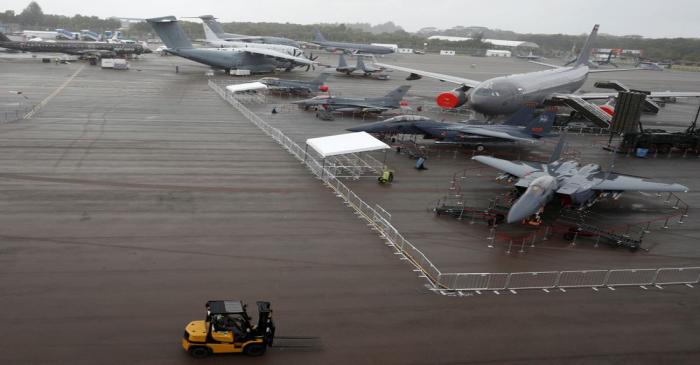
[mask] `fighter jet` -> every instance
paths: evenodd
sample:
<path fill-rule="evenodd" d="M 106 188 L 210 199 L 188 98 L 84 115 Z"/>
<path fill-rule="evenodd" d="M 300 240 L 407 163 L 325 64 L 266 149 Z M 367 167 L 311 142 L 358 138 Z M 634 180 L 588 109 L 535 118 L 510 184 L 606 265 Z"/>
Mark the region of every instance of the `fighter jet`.
<path fill-rule="evenodd" d="M 356 74 L 367 76 L 370 76 L 380 72 L 385 71 L 385 69 L 377 67 L 371 64 L 366 64 L 363 57 L 359 55 L 357 57 L 357 62 L 355 66 L 349 66 L 343 53 L 339 55 L 339 64 L 335 68 L 336 71 L 343 73 L 349 76 Z M 384 75 L 383 79 L 388 79 L 388 75 Z"/>
<path fill-rule="evenodd" d="M 477 151 L 484 151 L 487 144 L 522 141 L 535 143 L 539 138 L 553 136 L 550 134 L 556 115 L 553 110 L 546 111 L 540 115 L 534 116 L 534 108 L 524 108 L 500 125 L 476 124 L 471 120 L 469 125 L 463 122 L 457 123 L 438 122 L 426 117 L 414 115 L 397 116 L 386 120 L 352 127 L 346 130 L 357 132 L 363 131 L 374 134 L 412 134 L 423 135 L 425 139 L 433 139 L 438 143 L 468 145 L 475 146 Z"/>
<path fill-rule="evenodd" d="M 306 110 L 312 107 L 320 107 L 328 111 L 345 112 L 378 113 L 378 114 L 388 110 L 400 108 L 402 99 L 410 87 L 405 85 L 399 87 L 382 97 L 368 98 L 352 98 L 328 96 L 319 96 L 309 99 L 293 102 L 293 103 Z"/>
<path fill-rule="evenodd" d="M 307 95 L 319 91 L 323 92 L 328 91 L 328 87 L 324 84 L 329 75 L 328 73 L 321 73 L 314 79 L 309 81 L 297 80 L 289 80 L 274 78 L 263 78 L 258 81 L 266 85 L 267 85 L 269 90 L 290 93 Z"/>
<path fill-rule="evenodd" d="M 518 222 L 540 212 L 555 196 L 559 197 L 563 205 L 580 209 L 592 206 L 598 200 L 605 197 L 616 199 L 625 191 L 664 192 L 688 192 L 688 187 L 676 183 L 670 184 L 653 182 L 637 177 L 615 173 L 610 171 L 604 172 L 599 165 L 593 163 L 582 166 L 577 162 L 572 160 L 564 161 L 560 159 L 565 143 L 565 134 L 560 140 L 548 163 L 520 161 L 510 161 L 482 155 L 473 157 L 476 161 L 495 168 L 505 173 L 496 179 L 511 181 L 517 179 L 514 186 L 522 193 L 510 208 L 506 219 L 508 223 Z"/>
<path fill-rule="evenodd" d="M 149 53 L 153 52 L 149 49 L 144 47 L 140 44 L 116 44 L 104 42 L 64 41 L 12 41 L 4 34 L 0 33 L 0 48 L 10 49 L 28 52 L 51 52 L 82 56 L 93 56 L 103 58 L 115 57 L 120 55 Z"/>
<path fill-rule="evenodd" d="M 387 47 L 374 45 L 354 43 L 327 41 L 317 28 L 315 31 L 315 39 L 312 43 L 316 44 L 325 49 L 332 52 L 339 50 L 349 54 L 387 54 L 394 53 L 394 49 Z"/>
<path fill-rule="evenodd" d="M 617 94 L 608 92 L 604 97 L 600 92 L 592 95 L 573 93 L 580 89 L 590 73 L 637 70 L 635 69 L 590 69 L 588 63 L 599 26 L 595 25 L 573 66 L 563 67 L 535 61 L 530 62 L 552 68 L 548 70 L 497 77 L 483 81 L 479 81 L 453 76 L 429 72 L 380 63 L 375 64 L 378 66 L 410 73 L 408 80 L 415 80 L 424 76 L 461 85 L 453 90 L 439 94 L 436 99 L 437 104 L 443 108 L 450 109 L 465 105 L 478 112 L 490 116 L 514 113 L 526 104 L 532 103 L 539 105 L 554 101 L 565 104 L 587 115 L 602 127 L 608 127 L 612 117 L 586 101 L 594 99 L 606 99 Z M 654 97 L 655 91 L 650 96 Z"/>
<path fill-rule="evenodd" d="M 229 41 L 246 42 L 279 45 L 284 45 L 296 48 L 300 48 L 300 43 L 294 40 L 282 37 L 262 36 L 254 36 L 226 33 L 220 23 L 217 22 L 215 17 L 211 15 L 203 15 L 199 17 L 218 38 Z"/>
<path fill-rule="evenodd" d="M 236 48 L 194 48 L 174 16 L 146 19 L 167 46 L 166 52 L 220 69 L 226 70 L 228 72 L 232 69 L 242 69 L 249 70 L 254 73 L 271 72 L 278 68 L 294 67 L 298 64 L 310 66 L 316 64 L 308 59 L 291 55 L 273 50 L 254 47 Z"/>

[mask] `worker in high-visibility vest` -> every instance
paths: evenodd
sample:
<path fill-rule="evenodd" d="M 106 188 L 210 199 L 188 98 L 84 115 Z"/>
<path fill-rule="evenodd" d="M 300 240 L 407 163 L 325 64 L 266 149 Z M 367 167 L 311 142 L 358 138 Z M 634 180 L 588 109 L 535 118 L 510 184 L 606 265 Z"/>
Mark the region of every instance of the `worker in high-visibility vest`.
<path fill-rule="evenodd" d="M 386 169 L 384 169 L 382 173 L 378 179 L 379 183 L 384 184 L 389 183 L 393 181 L 393 171 Z"/>

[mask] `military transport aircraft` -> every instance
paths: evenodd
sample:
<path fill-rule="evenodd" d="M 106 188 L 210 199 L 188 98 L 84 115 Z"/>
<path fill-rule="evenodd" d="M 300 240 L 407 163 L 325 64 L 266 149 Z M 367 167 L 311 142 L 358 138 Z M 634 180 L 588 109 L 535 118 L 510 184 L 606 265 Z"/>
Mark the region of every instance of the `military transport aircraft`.
<path fill-rule="evenodd" d="M 510 208 L 506 219 L 508 223 L 518 222 L 540 212 L 555 196 L 559 197 L 563 205 L 578 208 L 584 208 L 592 206 L 598 200 L 605 197 L 616 199 L 625 191 L 664 192 L 688 192 L 688 187 L 676 183 L 672 184 L 652 182 L 638 177 L 620 174 L 609 171 L 602 171 L 599 165 L 593 163 L 582 166 L 577 161 L 560 159 L 567 136 L 563 134 L 548 163 L 521 161 L 510 161 L 483 155 L 472 157 L 476 161 L 505 172 L 497 179 L 511 181 L 517 179 L 515 186 L 519 191 L 524 191 Z"/>
<path fill-rule="evenodd" d="M 93 56 L 103 58 L 109 58 L 121 55 L 133 54 L 152 53 L 150 49 L 136 43 L 131 44 L 100 42 L 72 41 L 12 41 L 4 34 L 0 33 L 0 47 L 3 48 L 29 52 L 39 52 L 62 53 L 81 56 Z"/>
<path fill-rule="evenodd" d="M 305 57 L 304 52 L 298 47 L 292 46 L 285 44 L 271 43 L 253 42 L 239 38 L 223 38 L 212 29 L 212 22 L 218 26 L 214 19 L 210 21 L 205 21 L 202 23 L 205 36 L 205 40 L 209 45 L 219 47 L 244 48 L 254 47 L 272 50 L 298 57 Z M 313 61 L 314 59 L 309 58 Z"/>
<path fill-rule="evenodd" d="M 534 143 L 540 138 L 552 136 L 551 131 L 556 115 L 553 110 L 546 111 L 540 115 L 534 117 L 534 108 L 522 108 L 502 124 L 474 124 L 475 121 L 457 123 L 439 122 L 426 117 L 415 115 L 406 115 L 394 117 L 383 121 L 365 124 L 346 129 L 355 132 L 362 131 L 373 134 L 411 134 L 422 135 L 427 139 L 434 139 L 436 143 L 470 145 L 474 146 L 477 151 L 484 151 L 487 145 L 497 143 L 523 141 Z"/>
<path fill-rule="evenodd" d="M 388 110 L 401 108 L 401 101 L 411 86 L 405 85 L 399 87 L 382 97 L 366 98 L 355 98 L 328 96 L 319 96 L 309 99 L 292 102 L 302 108 L 307 110 L 313 107 L 320 107 L 327 111 L 346 112 L 375 113 L 381 113 Z"/>
<path fill-rule="evenodd" d="M 226 33 L 220 23 L 217 22 L 215 17 L 211 15 L 203 15 L 198 17 L 216 34 L 218 38 L 230 41 L 235 41 L 257 43 L 283 45 L 290 46 L 296 48 L 300 48 L 300 43 L 294 40 L 282 37 L 262 36 L 254 36 Z"/>
<path fill-rule="evenodd" d="M 466 104 L 470 108 L 480 113 L 490 116 L 514 113 L 526 104 L 531 103 L 539 105 L 553 101 L 565 104 L 593 118 L 601 127 L 608 127 L 611 121 L 611 116 L 585 100 L 604 99 L 616 96 L 617 92 L 591 94 L 574 94 L 586 81 L 588 74 L 593 73 L 636 70 L 637 69 L 590 69 L 589 60 L 599 26 L 595 25 L 573 66 L 563 67 L 535 61 L 530 62 L 552 68 L 548 70 L 497 77 L 483 81 L 479 81 L 453 76 L 429 72 L 380 63 L 375 64 L 378 66 L 410 73 L 408 80 L 415 80 L 424 76 L 461 85 L 456 89 L 439 94 L 436 99 L 438 105 L 447 109 L 455 108 Z M 650 97 L 655 97 L 656 92 L 651 92 Z M 700 91 L 692 95 L 700 97 Z M 689 93 L 682 93 L 685 97 Z"/>
<path fill-rule="evenodd" d="M 306 58 L 295 56 L 269 49 L 255 47 L 235 48 L 194 48 L 187 36 L 175 17 L 171 16 L 156 18 L 146 20 L 154 28 L 167 47 L 166 52 L 220 69 L 226 70 L 228 72 L 232 69 L 244 69 L 254 73 L 271 72 L 278 68 L 291 68 L 299 65 L 314 66 L 314 62 Z"/>
<path fill-rule="evenodd" d="M 327 41 L 317 28 L 315 31 L 315 39 L 312 43 L 316 44 L 325 49 L 332 52 L 339 50 L 343 51 L 344 53 L 355 54 L 387 54 L 394 53 L 393 49 L 389 47 L 375 45 L 354 43 Z"/>

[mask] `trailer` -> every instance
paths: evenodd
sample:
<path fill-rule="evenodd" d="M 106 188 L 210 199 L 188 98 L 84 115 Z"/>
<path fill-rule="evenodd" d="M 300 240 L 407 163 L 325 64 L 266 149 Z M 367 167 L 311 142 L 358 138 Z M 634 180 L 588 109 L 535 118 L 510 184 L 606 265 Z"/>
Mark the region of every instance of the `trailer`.
<path fill-rule="evenodd" d="M 674 149 L 686 152 L 691 151 L 700 155 L 700 129 L 696 128 L 699 115 L 700 115 L 700 107 L 699 107 L 694 120 L 690 126 L 684 132 L 671 132 L 661 129 L 645 129 L 640 125 L 640 132 L 625 133 L 619 147 L 620 152 L 628 151 L 634 151 L 637 156 L 644 157 L 644 150 L 659 153 L 669 153 Z"/>

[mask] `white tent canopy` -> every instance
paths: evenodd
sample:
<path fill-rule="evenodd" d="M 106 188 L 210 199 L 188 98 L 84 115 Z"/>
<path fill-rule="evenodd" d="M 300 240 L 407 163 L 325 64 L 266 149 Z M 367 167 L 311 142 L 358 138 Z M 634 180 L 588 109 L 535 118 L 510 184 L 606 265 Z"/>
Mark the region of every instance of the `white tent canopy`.
<path fill-rule="evenodd" d="M 230 85 L 226 86 L 227 90 L 233 93 L 244 92 L 263 90 L 269 88 L 265 84 L 256 81 L 256 82 L 237 84 Z"/>
<path fill-rule="evenodd" d="M 376 138 L 365 132 L 357 132 L 330 136 L 307 139 L 306 144 L 312 148 L 323 158 L 338 155 L 365 152 L 387 149 L 391 149 L 389 146 Z"/>

